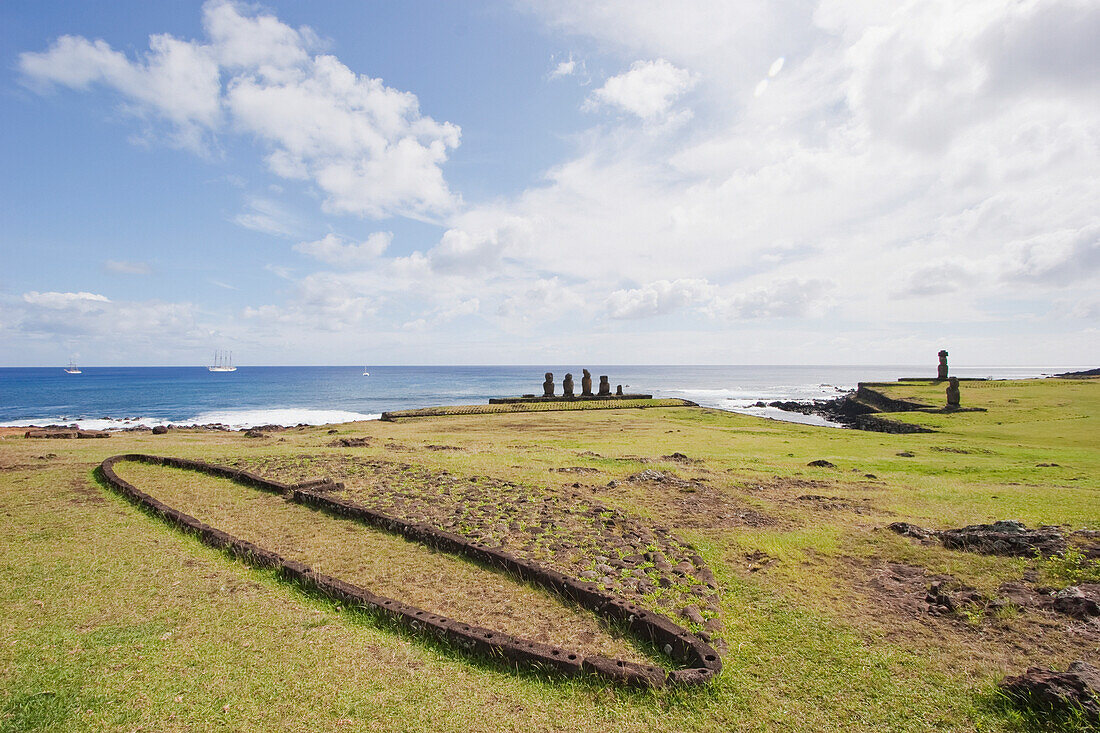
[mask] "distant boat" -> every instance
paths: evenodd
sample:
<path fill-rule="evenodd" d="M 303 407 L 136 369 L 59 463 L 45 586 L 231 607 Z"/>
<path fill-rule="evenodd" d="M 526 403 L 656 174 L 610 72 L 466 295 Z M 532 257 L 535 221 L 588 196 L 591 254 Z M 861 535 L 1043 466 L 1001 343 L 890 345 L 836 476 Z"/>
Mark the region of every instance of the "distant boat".
<path fill-rule="evenodd" d="M 210 372 L 231 372 L 236 371 L 236 367 L 232 365 L 232 352 L 220 351 L 216 351 L 214 357 L 213 364 L 207 367 Z"/>
<path fill-rule="evenodd" d="M 366 369 L 366 367 L 364 367 L 364 369 L 362 373 L 362 376 L 370 376 L 369 370 L 368 372 Z"/>
<path fill-rule="evenodd" d="M 74 360 L 71 359 L 68 367 L 63 370 L 69 374 L 81 374 L 82 372 L 76 365 Z"/>

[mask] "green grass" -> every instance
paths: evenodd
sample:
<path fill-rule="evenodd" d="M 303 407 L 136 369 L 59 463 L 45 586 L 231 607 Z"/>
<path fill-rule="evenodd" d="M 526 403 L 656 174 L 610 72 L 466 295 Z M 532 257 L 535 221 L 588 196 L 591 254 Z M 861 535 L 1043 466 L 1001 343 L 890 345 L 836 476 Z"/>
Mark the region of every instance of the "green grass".
<path fill-rule="evenodd" d="M 1048 584 L 1095 581 L 1096 565 L 1072 554 L 1056 559 L 994 558 L 926 546 L 881 529 L 899 519 L 938 529 L 1004 518 L 1100 530 L 1100 383 L 1052 381 L 962 383 L 963 404 L 986 407 L 987 413 L 889 415 L 935 427 L 937 434 L 886 435 L 775 423 L 713 410 L 674 408 L 472 415 L 383 423 L 289 430 L 258 439 L 217 432 L 125 433 L 100 441 L 37 441 L 6 434 L 0 450 L 0 730 L 215 730 L 604 731 L 1085 730 L 1082 720 L 1045 718 L 1007 703 L 996 690 L 998 680 L 1037 664 L 1062 669 L 1073 659 L 1095 655 L 1095 644 L 1021 610 L 938 620 L 906 616 L 869 588 L 873 570 L 894 562 L 948 575 L 987 594 L 1033 570 Z M 298 589 L 179 533 L 96 484 L 92 470 L 106 455 L 142 452 L 215 460 L 264 460 L 315 476 L 331 455 L 409 465 L 408 482 L 422 470 L 514 482 L 546 493 L 587 492 L 600 503 L 668 527 L 698 550 L 718 577 L 727 647 L 723 674 L 705 689 L 649 693 L 614 689 L 590 679 L 562 680 L 474 659 Z M 358 560 L 338 520 L 242 512 L 235 499 L 218 510 L 259 537 L 315 528 L 315 551 L 349 567 Z M 391 538 L 375 538 L 371 550 L 405 558 L 405 571 L 386 580 L 430 601 L 470 603 L 462 582 L 434 588 L 415 575 L 429 565 L 474 578 L 485 571 L 453 558 L 408 551 Z M 676 474 L 703 487 L 690 492 L 626 481 L 645 467 Z M 901 382 L 890 394 L 938 403 L 940 386 Z M 187 489 L 166 470 L 140 477 L 167 494 Z M 333 448 L 333 437 L 369 436 L 368 448 Z M 220 486 L 216 481 L 194 487 L 197 512 Z M 846 508 L 823 509 L 804 495 L 836 496 Z M 559 474 L 549 469 L 573 466 L 596 468 L 599 473 Z M 754 526 L 736 518 L 750 510 L 770 520 Z M 753 573 L 755 551 L 776 561 Z M 676 451 L 700 462 L 685 464 L 663 458 Z M 834 462 L 836 469 L 809 468 L 818 457 Z"/>

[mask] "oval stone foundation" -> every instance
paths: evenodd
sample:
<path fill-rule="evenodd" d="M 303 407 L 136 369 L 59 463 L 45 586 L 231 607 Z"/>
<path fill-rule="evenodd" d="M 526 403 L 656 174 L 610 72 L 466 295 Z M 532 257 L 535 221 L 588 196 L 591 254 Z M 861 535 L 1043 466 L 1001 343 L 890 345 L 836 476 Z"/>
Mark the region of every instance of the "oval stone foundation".
<path fill-rule="evenodd" d="M 282 576 L 340 601 L 371 609 L 417 632 L 447 640 L 457 648 L 533 668 L 554 670 L 565 675 L 594 674 L 619 684 L 658 688 L 667 684 L 688 685 L 705 683 L 722 669 L 718 653 L 698 637 L 664 617 L 602 592 L 598 587 L 429 525 L 408 522 L 326 494 L 327 487 L 314 482 L 290 485 L 226 467 L 193 460 L 128 453 L 106 459 L 99 468 L 105 481 L 114 489 L 183 530 L 196 534 L 204 543 L 260 566 L 276 569 Z M 394 598 L 388 598 L 313 569 L 303 563 L 285 558 L 271 549 L 244 540 L 189 515 L 144 492 L 119 476 L 114 465 L 127 461 L 192 470 L 283 496 L 286 500 L 394 533 L 432 548 L 474 560 L 495 569 L 502 570 L 575 603 L 610 622 L 621 625 L 639 640 L 651 643 L 685 668 L 673 670 L 594 654 L 589 655 L 448 618 Z"/>

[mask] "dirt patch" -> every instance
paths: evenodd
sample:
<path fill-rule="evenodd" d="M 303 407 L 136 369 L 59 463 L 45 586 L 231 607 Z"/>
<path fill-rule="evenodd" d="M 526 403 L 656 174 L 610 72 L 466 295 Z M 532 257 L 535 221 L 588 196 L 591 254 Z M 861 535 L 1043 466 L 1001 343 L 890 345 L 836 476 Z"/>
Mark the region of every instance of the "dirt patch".
<path fill-rule="evenodd" d="M 629 477 L 625 483 L 634 491 L 640 491 L 643 496 L 638 499 L 660 516 L 667 517 L 672 526 L 686 528 L 770 527 L 778 524 L 778 520 L 747 505 L 733 496 L 712 486 L 706 479 L 699 478 L 685 479 L 673 473 L 647 469 Z M 617 484 L 609 488 L 624 488 Z"/>
<path fill-rule="evenodd" d="M 875 607 L 896 615 L 913 618 L 927 616 L 929 611 L 928 593 L 931 583 L 950 583 L 954 579 L 946 575 L 929 575 L 924 568 L 900 563 L 886 563 L 871 567 L 860 584 L 862 589 L 870 599 Z"/>
<path fill-rule="evenodd" d="M 601 473 L 599 469 L 588 467 L 575 466 L 573 467 L 568 467 L 552 468 L 547 470 L 553 473 L 578 474 L 596 474 Z"/>

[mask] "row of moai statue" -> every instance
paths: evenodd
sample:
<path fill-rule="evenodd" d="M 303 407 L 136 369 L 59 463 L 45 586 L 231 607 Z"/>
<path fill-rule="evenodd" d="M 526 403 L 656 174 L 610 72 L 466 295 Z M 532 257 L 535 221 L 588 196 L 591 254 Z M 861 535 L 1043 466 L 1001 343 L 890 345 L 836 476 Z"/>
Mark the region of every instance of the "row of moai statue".
<path fill-rule="evenodd" d="M 598 393 L 594 395 L 592 391 L 592 378 L 588 369 L 583 369 L 581 384 L 582 389 L 581 396 L 587 397 L 596 396 L 611 396 L 611 390 L 608 376 L 601 374 Z M 546 372 L 544 384 L 544 397 L 554 397 L 556 393 L 553 372 Z M 563 397 L 574 397 L 574 383 L 572 374 L 567 372 L 562 383 Z M 616 391 L 616 396 L 622 396 L 622 386 L 618 385 Z"/>

